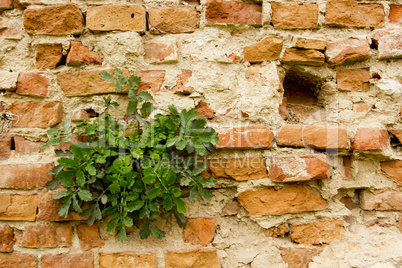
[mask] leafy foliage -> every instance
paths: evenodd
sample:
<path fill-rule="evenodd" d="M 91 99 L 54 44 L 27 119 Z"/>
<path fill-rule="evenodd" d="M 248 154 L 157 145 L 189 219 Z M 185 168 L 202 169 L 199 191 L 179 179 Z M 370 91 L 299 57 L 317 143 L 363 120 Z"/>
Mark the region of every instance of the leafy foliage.
<path fill-rule="evenodd" d="M 152 95 L 147 92 L 136 92 L 141 79 L 136 76 L 125 77 L 120 70 L 116 69 L 113 76 L 106 72 L 101 73 L 102 79 L 116 83 L 116 93 L 127 90 L 130 101 L 127 107 L 127 112 L 136 128 L 131 134 L 125 135 L 124 126 L 112 117 L 109 112 L 119 105 L 111 101 L 110 97 L 104 97 L 102 104 L 106 109 L 97 119 L 85 121 L 71 128 L 69 121 L 64 121 L 60 129 L 48 129 L 49 140 L 42 149 L 48 146 L 70 141 L 73 136 L 86 142 L 74 143 L 68 151 L 57 150 L 56 153 L 62 157 L 58 159 L 58 165 L 48 173 L 55 175 L 55 179 L 47 183 L 47 188 L 53 191 L 59 184 L 66 190 L 58 192 L 51 197 L 60 200 L 59 215 L 65 218 L 71 210 L 89 217 L 87 222 L 90 226 L 97 220 L 108 217 L 107 231 L 118 230 L 117 240 L 126 241 L 125 227 L 132 227 L 135 220 L 142 220 L 141 238 L 146 238 L 151 234 L 157 238 L 165 237 L 165 232 L 155 225 L 155 219 L 160 216 L 167 218 L 173 214 L 179 226 L 184 228 L 186 207 L 183 190 L 189 191 L 189 199 L 193 203 L 199 196 L 209 202 L 213 194 L 203 187 L 213 185 L 217 181 L 212 178 L 204 178 L 201 174 L 206 168 L 206 164 L 197 162 L 197 156 L 204 156 L 214 151 L 219 140 L 218 135 L 214 130 L 206 126 L 207 122 L 205 118 L 197 118 L 198 114 L 195 109 L 183 110 L 179 113 L 174 105 L 169 106 L 170 115 L 156 114 L 152 120 L 146 119 L 153 110 Z"/>

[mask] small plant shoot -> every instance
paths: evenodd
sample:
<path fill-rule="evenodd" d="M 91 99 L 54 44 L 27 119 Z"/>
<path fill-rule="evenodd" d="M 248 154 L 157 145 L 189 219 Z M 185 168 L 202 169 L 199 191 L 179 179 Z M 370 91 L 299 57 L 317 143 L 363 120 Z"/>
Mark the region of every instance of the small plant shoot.
<path fill-rule="evenodd" d="M 88 217 L 87 224 L 92 225 L 96 220 L 107 219 L 107 231 L 117 231 L 117 240 L 126 241 L 126 227 L 132 227 L 137 220 L 141 223 L 140 237 L 145 240 L 151 233 L 154 238 L 163 238 L 166 233 L 154 224 L 158 217 L 174 217 L 180 227 L 184 228 L 186 219 L 184 215 L 186 211 L 186 204 L 182 199 L 188 197 L 191 202 L 196 201 L 199 195 L 204 201 L 210 201 L 213 194 L 204 186 L 211 186 L 217 182 L 213 177 L 204 178 L 201 174 L 208 166 L 196 159 L 205 157 L 216 149 L 216 144 L 219 140 L 217 132 L 207 126 L 206 118 L 198 118 L 198 112 L 194 109 L 178 111 L 174 105 L 169 106 L 170 115 L 157 114 L 149 118 L 153 110 L 152 95 L 147 91 L 137 92 L 141 79 L 136 76 L 127 77 L 117 68 L 112 75 L 106 72 L 100 74 L 103 80 L 113 82 L 117 93 L 126 92 L 130 100 L 126 110 L 127 115 L 135 130 L 130 133 L 125 133 L 125 126 L 109 114 L 119 104 L 111 101 L 110 96 L 103 98 L 104 111 L 99 117 L 84 121 L 74 126 L 67 120 L 62 123 L 60 129 L 48 129 L 49 140 L 42 149 L 50 145 L 57 145 L 63 142 L 70 142 L 72 138 L 83 142 L 73 144 L 68 151 L 55 150 L 60 157 L 57 164 L 49 173 L 55 176 L 53 180 L 47 183 L 47 189 L 53 190 L 60 185 L 62 189 L 51 197 L 62 201 L 58 212 L 60 216 L 67 217 L 69 212 L 74 211 Z"/>

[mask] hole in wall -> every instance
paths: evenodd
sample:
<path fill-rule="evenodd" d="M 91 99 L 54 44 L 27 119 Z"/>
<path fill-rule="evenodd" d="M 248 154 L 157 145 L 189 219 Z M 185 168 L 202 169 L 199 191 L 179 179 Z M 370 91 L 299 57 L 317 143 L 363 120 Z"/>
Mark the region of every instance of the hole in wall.
<path fill-rule="evenodd" d="M 376 40 L 372 40 L 372 42 L 370 46 L 371 49 L 378 50 L 378 41 Z"/>
<path fill-rule="evenodd" d="M 88 114 L 90 118 L 94 118 L 99 117 L 99 113 L 95 112 L 92 108 L 85 110 Z"/>
<path fill-rule="evenodd" d="M 398 147 L 402 147 L 402 142 L 396 135 L 391 132 L 389 132 L 390 140 L 391 147 L 394 148 Z"/>
<path fill-rule="evenodd" d="M 13 136 L 11 139 L 11 148 L 9 149 L 14 150 L 15 150 L 15 141 Z"/>

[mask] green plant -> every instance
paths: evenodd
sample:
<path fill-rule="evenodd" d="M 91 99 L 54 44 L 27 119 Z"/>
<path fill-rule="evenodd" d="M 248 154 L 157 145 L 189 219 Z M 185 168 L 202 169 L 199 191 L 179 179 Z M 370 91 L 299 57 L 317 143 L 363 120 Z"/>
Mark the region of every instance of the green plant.
<path fill-rule="evenodd" d="M 91 225 L 96 221 L 108 216 L 107 231 L 118 230 L 117 239 L 123 242 L 126 238 L 125 227 L 132 227 L 135 220 L 142 220 L 141 238 L 146 238 L 151 234 L 158 239 L 164 237 L 165 233 L 155 225 L 155 219 L 160 216 L 167 218 L 173 214 L 182 229 L 185 224 L 186 203 L 182 199 L 187 196 L 192 203 L 198 198 L 198 194 L 206 201 L 211 201 L 212 193 L 203 187 L 215 184 L 216 180 L 211 177 L 205 178 L 200 174 L 206 169 L 207 165 L 197 160 L 198 156 L 206 156 L 209 152 L 213 152 L 219 139 L 217 134 L 212 128 L 206 127 L 207 122 L 205 118 L 197 118 L 198 114 L 195 109 L 183 110 L 179 113 L 173 104 L 169 106 L 170 115 L 156 114 L 151 121 L 149 116 L 153 109 L 151 93 L 145 92 L 136 92 L 141 79 L 136 76 L 125 77 L 120 70 L 116 69 L 113 76 L 106 72 L 101 73 L 102 79 L 116 83 L 116 93 L 126 90 L 130 99 L 126 112 L 136 130 L 127 136 L 124 131 L 124 126 L 111 116 L 110 111 L 119 105 L 108 96 L 103 99 L 104 112 L 94 120 L 87 120 L 72 127 L 69 121 L 64 121 L 59 129 L 48 129 L 49 140 L 42 149 L 48 146 L 70 141 L 73 136 L 86 142 L 74 143 L 68 151 L 55 150 L 60 157 L 57 164 L 49 173 L 55 175 L 54 179 L 47 183 L 47 188 L 53 191 L 59 184 L 66 189 L 58 192 L 51 197 L 60 200 L 59 215 L 65 218 L 71 210 L 89 216 L 87 223 Z"/>

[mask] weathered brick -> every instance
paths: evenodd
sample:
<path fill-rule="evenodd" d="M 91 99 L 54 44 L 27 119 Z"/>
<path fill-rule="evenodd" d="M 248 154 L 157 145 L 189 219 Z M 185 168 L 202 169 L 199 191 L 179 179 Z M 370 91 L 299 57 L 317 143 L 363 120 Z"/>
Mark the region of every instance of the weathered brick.
<path fill-rule="evenodd" d="M 32 194 L 18 194 L 4 193 L 0 193 L 0 220 L 17 221 L 34 221 L 36 216 L 37 203 L 36 200 L 36 195 Z"/>
<path fill-rule="evenodd" d="M 334 126 L 335 127 L 327 126 L 311 125 L 303 127 L 303 142 L 305 146 L 317 149 L 347 149 L 347 131 L 346 129 Z"/>
<path fill-rule="evenodd" d="M 0 37 L 6 39 L 20 39 L 22 38 L 23 26 L 22 20 L 19 18 L 6 18 L 2 17 L 4 18 L 0 18 L 0 29 L 1 29 L 0 33 Z"/>
<path fill-rule="evenodd" d="M 187 69 L 182 69 L 180 75 L 178 75 L 178 79 L 175 86 L 170 90 L 173 92 L 185 94 L 190 94 L 193 92 L 194 88 L 190 86 L 187 86 L 189 78 L 192 76 L 192 71 Z"/>
<path fill-rule="evenodd" d="M 4 160 L 9 158 L 11 155 L 12 137 L 10 136 L 5 136 L 1 138 L 0 139 L 0 160 Z"/>
<path fill-rule="evenodd" d="M 237 24 L 258 25 L 262 25 L 262 6 L 258 4 L 254 4 L 246 3 L 239 1 L 208 0 L 207 0 L 206 5 L 206 19 L 208 24 Z"/>
<path fill-rule="evenodd" d="M 381 162 L 381 169 L 385 174 L 394 179 L 396 183 L 400 186 L 402 186 L 402 161 L 400 160 L 394 160 L 392 161 L 387 161 Z"/>
<path fill-rule="evenodd" d="M 67 4 L 71 2 L 71 0 L 15 0 L 16 6 L 17 4 L 19 8 L 25 8 L 30 5 L 56 5 Z"/>
<path fill-rule="evenodd" d="M 288 248 L 281 248 L 281 255 L 284 262 L 289 266 L 286 267 L 291 268 L 308 268 L 309 264 L 312 260 L 313 257 L 320 254 L 323 250 L 323 248 L 315 247 L 303 248 L 297 247 L 290 247 Z"/>
<path fill-rule="evenodd" d="M 108 4 L 110 5 L 89 6 L 87 12 L 87 16 L 86 20 L 88 29 L 96 32 L 101 31 L 136 31 L 141 33 L 145 31 L 145 10 L 143 6 L 139 5 L 122 5 Z"/>
<path fill-rule="evenodd" d="M 326 4 L 326 13 L 325 17 L 327 25 L 335 26 L 358 27 L 380 27 L 384 25 L 385 14 L 383 6 L 380 4 L 367 4 L 359 3 L 354 0 L 329 0 Z"/>
<path fill-rule="evenodd" d="M 343 227 L 344 225 L 344 221 L 340 219 L 336 219 L 334 220 L 322 220 L 316 221 L 312 223 L 306 224 L 291 225 L 290 230 L 290 237 L 294 242 L 302 244 L 318 245 L 323 244 L 328 244 L 335 240 L 338 240 L 344 238 L 344 231 Z"/>
<path fill-rule="evenodd" d="M 208 160 L 208 169 L 209 175 L 215 178 L 225 178 L 234 179 L 239 181 L 248 180 L 253 180 L 265 178 L 268 176 L 267 171 L 265 158 L 261 157 L 246 157 L 244 158 L 220 159 L 216 159 Z"/>
<path fill-rule="evenodd" d="M 161 7 L 156 7 L 150 8 L 148 12 L 149 20 L 150 30 L 155 33 L 185 33 L 194 32 L 198 27 L 200 19 L 199 15 L 197 11 L 194 7 L 188 6 L 163 6 Z"/>
<path fill-rule="evenodd" d="M 359 103 L 354 103 L 353 106 L 353 111 L 357 113 L 369 112 L 373 107 L 373 104 L 366 103 L 364 102 L 357 102 Z"/>
<path fill-rule="evenodd" d="M 222 210 L 221 212 L 221 216 L 227 216 L 238 215 L 236 214 L 240 213 L 240 206 L 238 202 L 236 201 L 229 201 Z"/>
<path fill-rule="evenodd" d="M 69 213 L 67 218 L 62 217 L 58 215 L 58 211 L 61 204 L 60 200 L 51 199 L 51 197 L 57 192 L 51 192 L 51 191 L 42 194 L 38 196 L 37 200 L 38 206 L 38 211 L 37 220 L 38 222 L 55 221 L 62 221 L 81 220 L 85 220 L 89 217 L 87 216 L 81 216 L 77 213 L 75 212 L 71 212 Z"/>
<path fill-rule="evenodd" d="M 16 93 L 22 95 L 26 95 L 46 97 L 48 96 L 49 91 L 48 87 L 49 87 L 51 80 L 45 76 L 48 74 L 44 72 L 23 72 L 25 73 L 20 73 L 17 83 L 17 88 Z"/>
<path fill-rule="evenodd" d="M 296 48 L 309 49 L 313 49 L 322 51 L 325 50 L 327 43 L 325 40 L 313 39 L 305 38 L 301 37 L 297 37 L 297 38 L 295 46 Z"/>
<path fill-rule="evenodd" d="M 16 72 L 0 71 L 0 89 L 6 90 L 8 91 L 12 91 L 16 89 L 19 73 Z M 1 24 L 0 26 L 1 28 Z"/>
<path fill-rule="evenodd" d="M 215 113 L 205 102 L 201 101 L 200 101 L 195 108 L 197 110 L 199 119 L 200 118 L 203 117 L 207 119 L 211 119 L 215 117 Z"/>
<path fill-rule="evenodd" d="M 26 229 L 17 240 L 18 246 L 30 248 L 45 248 L 72 247 L 72 239 L 73 235 L 72 226 L 70 225 L 28 225 Z"/>
<path fill-rule="evenodd" d="M 215 232 L 217 226 L 214 218 L 187 218 L 185 229 L 183 231 L 183 236 L 184 242 L 188 243 L 201 245 L 206 246 L 213 240 Z"/>
<path fill-rule="evenodd" d="M 45 68 L 52 69 L 56 68 L 61 61 L 63 56 L 63 51 L 62 44 L 54 43 L 46 43 L 44 44 L 40 44 L 36 45 L 36 53 L 35 57 L 36 61 L 36 68 Z"/>
<path fill-rule="evenodd" d="M 294 124 L 285 124 L 279 131 L 276 138 L 276 143 L 280 146 L 303 147 L 304 146 L 302 134 L 303 134 L 303 127 L 302 125 Z"/>
<path fill-rule="evenodd" d="M 82 109 L 78 109 L 73 111 L 71 116 L 71 120 L 75 122 L 81 122 L 90 119 L 90 115 L 84 110 Z"/>
<path fill-rule="evenodd" d="M 291 185 L 280 188 L 271 187 L 264 189 L 253 191 L 255 190 L 247 190 L 242 192 L 237 195 L 237 198 L 242 206 L 247 210 L 249 214 L 253 216 L 272 215 L 280 215 L 290 213 L 297 213 L 309 211 L 316 211 L 325 209 L 327 206 L 327 202 L 322 198 L 320 194 L 304 185 Z"/>
<path fill-rule="evenodd" d="M 267 229 L 265 233 L 266 236 L 269 237 L 282 237 L 289 232 L 289 225 L 287 224 L 280 224 L 282 225 L 272 227 Z"/>
<path fill-rule="evenodd" d="M 182 252 L 176 252 L 168 251 L 165 256 L 166 268 L 201 268 L 205 267 L 212 268 L 220 268 L 221 266 L 219 258 L 216 250 L 210 250 L 204 249 L 206 250 L 198 250 Z"/>
<path fill-rule="evenodd" d="M 360 194 L 360 205 L 362 209 L 367 210 L 379 210 L 383 211 L 402 210 L 402 191 L 390 190 L 385 189 L 383 190 L 363 190 Z"/>
<path fill-rule="evenodd" d="M 179 58 L 177 42 L 169 43 L 168 44 L 162 43 L 157 43 L 151 42 L 153 43 L 148 43 L 144 45 L 145 54 L 144 55 L 145 60 L 150 63 L 170 63 L 177 62 Z"/>
<path fill-rule="evenodd" d="M 24 164 L 4 164 L 0 165 L 0 174 L 3 174 L 0 178 L 0 188 L 28 188 L 45 187 L 45 184 L 53 178 L 51 175 L 46 174 L 52 167 L 52 163 L 26 163 Z"/>
<path fill-rule="evenodd" d="M 402 5 L 390 5 L 389 15 L 388 18 L 390 22 L 394 22 L 394 23 L 398 22 L 402 22 Z"/>
<path fill-rule="evenodd" d="M 253 45 L 245 47 L 243 52 L 244 56 L 244 61 L 247 61 L 251 63 L 257 63 L 265 61 L 272 61 L 278 59 L 282 50 L 283 44 L 283 39 L 276 37 L 268 37 Z"/>
<path fill-rule="evenodd" d="M 45 144 L 44 142 L 40 142 L 30 141 L 21 136 L 14 136 L 13 139 L 14 139 L 15 151 L 16 154 L 24 155 L 25 154 L 37 153 L 39 152 L 41 147 Z"/>
<path fill-rule="evenodd" d="M 13 126 L 19 128 L 47 128 L 55 125 L 61 122 L 63 117 L 63 105 L 59 102 L 27 102 L 17 101 L 9 105 L 7 109 L 12 113 L 18 116 L 18 121 L 15 122 Z"/>
<path fill-rule="evenodd" d="M 248 127 L 228 128 L 221 128 L 216 131 L 218 131 L 220 140 L 217 145 L 217 148 L 271 148 L 274 136 L 272 132 L 268 126 L 252 126 Z"/>
<path fill-rule="evenodd" d="M 282 63 L 289 64 L 299 64 L 303 65 L 320 66 L 324 64 L 325 62 L 325 55 L 321 52 L 316 50 L 310 49 L 309 49 L 287 48 L 283 57 L 281 60 Z"/>
<path fill-rule="evenodd" d="M 289 117 L 289 113 L 287 109 L 287 98 L 285 97 L 283 97 L 282 102 L 279 106 L 278 110 L 279 114 L 283 120 L 285 120 Z"/>
<path fill-rule="evenodd" d="M 13 0 L 0 0 L 0 11 L 11 9 L 15 8 L 14 7 L 14 5 Z"/>
<path fill-rule="evenodd" d="M 350 141 L 352 142 L 351 147 L 352 151 L 369 150 L 379 150 L 387 148 L 389 145 L 389 135 L 387 129 L 371 128 L 362 128 L 357 130 L 355 137 Z"/>
<path fill-rule="evenodd" d="M 53 6 L 34 9 L 29 8 L 24 11 L 24 27 L 27 32 L 33 34 L 52 34 L 56 35 L 63 34 L 77 34 L 81 33 L 84 29 L 84 20 L 81 12 L 79 8 L 74 4 L 66 4 L 68 5 Z"/>
<path fill-rule="evenodd" d="M 368 68 L 364 68 L 362 69 L 348 69 L 338 70 L 337 73 L 337 86 L 339 90 L 350 91 L 366 91 L 370 90 L 369 84 L 370 78 L 370 73 Z"/>
<path fill-rule="evenodd" d="M 41 268 L 54 268 L 65 267 L 88 268 L 94 268 L 94 259 L 93 252 L 84 252 L 86 253 L 64 254 L 48 254 L 42 255 L 41 260 Z"/>
<path fill-rule="evenodd" d="M 31 254 L 21 253 L 0 253 L 0 267 L 9 268 L 19 267 L 28 268 L 37 268 L 37 261 L 35 256 Z"/>
<path fill-rule="evenodd" d="M 75 66 L 86 65 L 90 64 L 101 65 L 103 60 L 102 59 L 96 52 L 91 51 L 80 42 L 78 41 L 71 41 L 70 44 L 70 50 L 67 56 L 66 63 L 70 66 Z"/>
<path fill-rule="evenodd" d="M 12 228 L 8 225 L 0 225 L 0 252 L 12 252 L 13 250 L 14 242 L 14 232 Z M 1 264 L 1 260 L 0 262 Z"/>
<path fill-rule="evenodd" d="M 375 40 L 378 44 L 378 56 L 380 59 L 397 58 L 402 58 L 402 32 L 398 29 L 390 29 L 388 30 L 379 30 L 374 32 L 372 36 L 373 40 Z"/>
<path fill-rule="evenodd" d="M 299 4 L 290 4 L 275 2 L 271 2 L 272 14 L 271 22 L 276 28 L 295 29 L 311 29 L 316 27 L 318 20 L 318 4 L 305 4 L 307 3 Z"/>
<path fill-rule="evenodd" d="M 63 73 L 58 76 L 57 81 L 66 96 L 86 96 L 98 94 L 115 93 L 115 88 L 114 83 L 102 80 L 99 75 L 102 70 L 87 70 L 89 71 L 84 71 L 69 73 Z M 134 74 L 141 77 L 142 81 L 138 89 L 138 91 L 150 90 L 154 92 L 159 92 L 165 77 L 165 70 L 145 70 L 143 71 L 138 71 Z M 129 74 L 127 70 L 123 70 L 124 76 Z M 114 70 L 105 70 L 112 74 Z"/>
<path fill-rule="evenodd" d="M 133 267 L 150 268 L 154 268 L 156 264 L 156 257 L 152 254 L 142 254 L 134 252 L 127 251 L 123 252 L 101 252 L 99 255 L 99 268 L 126 267 Z"/>
<path fill-rule="evenodd" d="M 100 238 L 99 231 L 97 224 L 92 224 L 94 225 L 90 226 L 87 224 L 81 224 L 77 226 L 77 232 L 80 242 L 81 249 L 85 250 L 89 250 L 96 247 L 103 247 L 104 245 L 104 241 Z"/>
<path fill-rule="evenodd" d="M 370 46 L 366 38 L 350 38 L 343 41 L 338 42 L 328 43 L 326 48 L 325 55 L 329 64 L 338 65 L 358 61 L 369 58 Z"/>
<path fill-rule="evenodd" d="M 324 179 L 329 178 L 330 174 L 330 164 L 328 158 L 324 155 L 304 155 L 296 158 L 295 156 L 277 157 L 271 159 L 271 165 L 269 169 L 269 177 L 274 181 L 279 182 L 283 182 L 304 181 L 311 180 Z"/>

